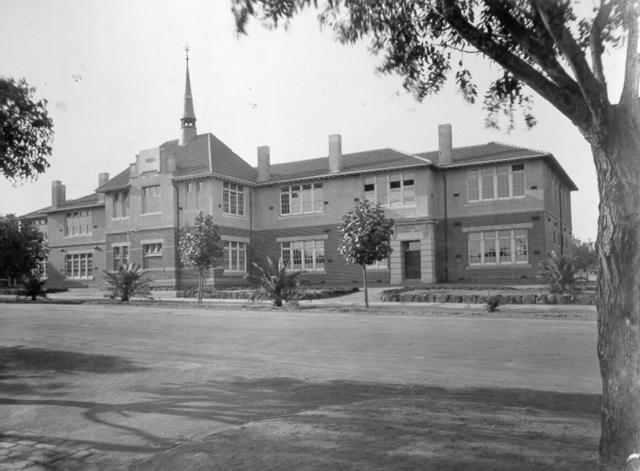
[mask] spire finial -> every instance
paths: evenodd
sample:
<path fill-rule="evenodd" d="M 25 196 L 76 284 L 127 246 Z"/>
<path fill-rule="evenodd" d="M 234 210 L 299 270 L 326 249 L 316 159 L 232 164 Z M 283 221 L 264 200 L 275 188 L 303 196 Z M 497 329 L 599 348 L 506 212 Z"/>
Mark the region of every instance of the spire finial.
<path fill-rule="evenodd" d="M 189 47 L 187 43 L 184 48 L 186 56 L 185 92 L 184 97 L 184 110 L 182 118 L 180 119 L 181 123 L 181 128 L 180 145 L 184 145 L 186 144 L 197 135 L 196 124 L 196 119 L 193 104 L 189 71 Z"/>
<path fill-rule="evenodd" d="M 190 49 L 188 43 L 186 43 L 184 48 L 186 55 L 186 60 L 188 63 L 189 59 L 189 51 Z"/>

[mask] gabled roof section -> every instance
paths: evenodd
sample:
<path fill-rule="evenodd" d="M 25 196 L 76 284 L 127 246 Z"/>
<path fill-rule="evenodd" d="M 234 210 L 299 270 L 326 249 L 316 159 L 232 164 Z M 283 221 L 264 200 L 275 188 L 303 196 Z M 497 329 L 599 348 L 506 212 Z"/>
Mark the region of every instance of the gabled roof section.
<path fill-rule="evenodd" d="M 351 173 L 355 173 L 389 169 L 430 165 L 424 159 L 389 148 L 372 150 L 342 155 L 342 171 L 336 175 L 329 172 L 329 157 L 324 157 L 270 165 L 271 179 L 264 184 L 282 181 L 309 178 L 314 177 L 333 176 Z"/>
<path fill-rule="evenodd" d="M 199 135 L 184 146 L 179 146 L 177 140 L 166 142 L 161 146 L 161 150 L 176 155 L 176 167 L 175 178 L 210 174 L 251 182 L 255 181 L 257 173 L 255 169 L 251 166 L 211 133 Z"/>
<path fill-rule="evenodd" d="M 96 192 L 104 192 L 113 191 L 126 188 L 129 186 L 130 174 L 130 170 L 131 169 L 127 168 L 109 180 L 104 184 L 98 188 L 97 188 Z"/>
<path fill-rule="evenodd" d="M 454 168 L 491 163 L 505 162 L 538 158 L 544 159 L 565 182 L 571 191 L 576 191 L 578 188 L 552 154 L 543 151 L 521 147 L 495 142 L 490 142 L 486 144 L 462 147 L 452 149 L 452 163 L 440 164 L 438 151 L 424 152 L 416 154 L 417 156 L 428 159 L 443 169 Z"/>
<path fill-rule="evenodd" d="M 99 201 L 100 195 L 97 193 L 94 193 L 78 198 L 72 200 L 68 200 L 63 203 L 55 208 L 50 206 L 46 211 L 46 213 L 50 213 L 65 210 L 86 208 L 100 206 L 104 206 L 104 201 Z"/>

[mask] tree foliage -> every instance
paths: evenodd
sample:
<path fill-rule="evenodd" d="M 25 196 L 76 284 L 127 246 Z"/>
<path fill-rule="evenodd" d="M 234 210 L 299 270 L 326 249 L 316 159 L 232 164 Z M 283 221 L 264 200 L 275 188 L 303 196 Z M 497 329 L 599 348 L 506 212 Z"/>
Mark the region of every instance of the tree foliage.
<path fill-rule="evenodd" d="M 363 271 L 363 277 L 365 304 L 368 308 L 368 292 L 366 280 L 366 266 L 389 257 L 392 251 L 390 242 L 393 231 L 394 220 L 386 217 L 384 210 L 379 204 L 374 204 L 365 198 L 358 201 L 354 208 L 344 215 L 342 223 L 339 227 L 340 239 L 338 250 L 347 263 L 360 265 Z"/>
<path fill-rule="evenodd" d="M 553 250 L 546 261 L 541 263 L 541 269 L 538 275 L 549 287 L 551 293 L 558 294 L 573 293 L 575 284 L 575 277 L 577 270 L 574 257 L 570 255 L 559 255 Z"/>
<path fill-rule="evenodd" d="M 294 302 L 298 300 L 300 292 L 301 284 L 299 277 L 304 271 L 292 271 L 288 270 L 288 261 L 280 259 L 277 260 L 270 256 L 267 256 L 263 265 L 253 261 L 252 264 L 258 271 L 259 275 L 253 278 L 257 279 L 261 290 L 255 298 L 266 297 L 271 300 L 276 307 L 281 307 L 284 302 Z"/>
<path fill-rule="evenodd" d="M 196 217 L 194 225 L 189 227 L 181 228 L 179 235 L 179 254 L 181 263 L 192 266 L 197 270 L 199 275 L 198 294 L 198 303 L 202 302 L 204 283 L 204 272 L 209 269 L 216 266 L 223 255 L 223 246 L 219 233 L 212 216 L 200 212 Z"/>
<path fill-rule="evenodd" d="M 574 262 L 577 270 L 582 271 L 588 271 L 595 270 L 597 265 L 597 255 L 593 243 L 588 242 L 584 242 L 578 239 L 574 239 L 572 242 L 572 254 L 574 257 Z"/>
<path fill-rule="evenodd" d="M 105 278 L 107 282 L 107 290 L 110 294 L 112 298 L 119 298 L 122 302 L 127 302 L 134 296 L 151 297 L 150 281 L 144 278 L 144 273 L 140 271 L 140 265 L 133 263 L 120 265 L 117 272 L 113 273 L 105 271 Z"/>
<path fill-rule="evenodd" d="M 10 215 L 0 218 L 0 276 L 6 277 L 10 280 L 18 280 L 31 274 L 47 256 L 48 250 L 44 235 L 35 226 L 22 222 L 14 216 Z"/>
<path fill-rule="evenodd" d="M 0 172 L 9 179 L 15 180 L 27 178 L 32 178 L 45 171 L 49 166 L 48 158 L 52 153 L 51 143 L 53 135 L 53 123 L 47 112 L 47 101 L 34 99 L 35 88 L 29 86 L 24 79 L 17 81 L 12 78 L 0 77 Z"/>

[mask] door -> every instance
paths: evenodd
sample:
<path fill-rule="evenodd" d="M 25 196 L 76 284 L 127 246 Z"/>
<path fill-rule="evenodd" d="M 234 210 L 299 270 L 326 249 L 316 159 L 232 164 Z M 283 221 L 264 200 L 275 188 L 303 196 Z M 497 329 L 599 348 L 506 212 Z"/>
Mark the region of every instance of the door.
<path fill-rule="evenodd" d="M 420 259 L 420 241 L 410 241 L 404 243 L 405 279 L 415 279 L 419 280 L 421 278 Z"/>

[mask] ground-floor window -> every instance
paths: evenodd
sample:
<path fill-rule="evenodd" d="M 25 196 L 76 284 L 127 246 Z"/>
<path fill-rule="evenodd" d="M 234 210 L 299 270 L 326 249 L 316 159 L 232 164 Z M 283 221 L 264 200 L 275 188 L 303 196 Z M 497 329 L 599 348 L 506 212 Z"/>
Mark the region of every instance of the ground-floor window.
<path fill-rule="evenodd" d="M 79 253 L 75 254 L 68 254 L 65 256 L 66 278 L 79 279 L 86 279 L 92 277 L 93 265 L 93 260 L 92 253 Z"/>
<path fill-rule="evenodd" d="M 293 270 L 320 271 L 324 270 L 325 266 L 324 240 L 306 240 L 302 241 L 289 241 L 281 243 L 281 254 L 282 260 L 288 263 L 288 267 Z"/>
<path fill-rule="evenodd" d="M 484 265 L 507 264 L 528 263 L 528 245 L 527 230 L 499 230 L 493 231 L 472 232 L 468 233 L 468 243 L 469 265 Z"/>
<path fill-rule="evenodd" d="M 129 262 L 129 246 L 113 246 L 113 270 L 118 271 L 121 266 L 127 266 Z"/>
<path fill-rule="evenodd" d="M 246 262 L 247 244 L 242 242 L 228 241 L 224 241 L 224 258 L 222 266 L 223 270 L 242 272 L 246 272 Z"/>
<path fill-rule="evenodd" d="M 154 269 L 163 267 L 162 262 L 162 243 L 158 242 L 154 243 L 149 243 L 143 244 L 143 269 Z"/>

